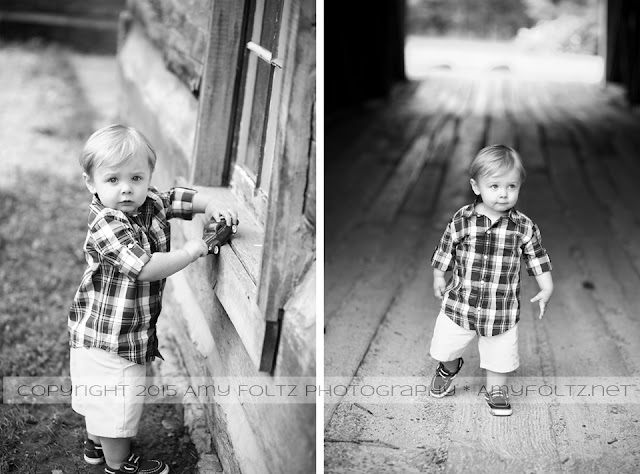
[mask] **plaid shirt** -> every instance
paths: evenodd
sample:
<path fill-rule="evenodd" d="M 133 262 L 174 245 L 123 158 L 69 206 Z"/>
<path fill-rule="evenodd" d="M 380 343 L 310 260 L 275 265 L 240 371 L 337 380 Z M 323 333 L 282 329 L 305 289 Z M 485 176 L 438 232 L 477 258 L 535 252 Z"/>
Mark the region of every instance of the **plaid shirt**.
<path fill-rule="evenodd" d="M 535 223 L 521 212 L 513 209 L 492 224 L 489 218 L 475 212 L 475 203 L 464 207 L 454 214 L 433 254 L 431 265 L 443 271 L 453 270 L 453 274 L 446 287 L 441 308 L 450 319 L 462 327 L 476 331 L 480 336 L 491 336 L 501 334 L 511 328 L 519 321 L 520 305 L 520 258 L 524 258 L 528 273 L 534 277 L 552 269 L 548 254 L 541 244 L 541 235 Z"/>
<path fill-rule="evenodd" d="M 138 209 L 136 214 L 127 214 L 104 206 L 96 195 L 89 206 L 88 231 L 84 246 L 85 257 L 88 265 L 71 306 L 68 322 L 71 347 L 95 347 L 111 352 L 141 365 L 159 355 L 156 322 L 161 310 L 162 296 L 165 280 L 149 282 L 136 280 L 139 274 L 154 252 L 168 252 L 170 248 L 170 227 L 167 220 L 175 217 L 190 220 L 192 216 L 192 200 L 196 191 L 184 188 L 174 188 L 166 193 L 160 193 L 155 187 L 150 187 L 144 204 Z"/>

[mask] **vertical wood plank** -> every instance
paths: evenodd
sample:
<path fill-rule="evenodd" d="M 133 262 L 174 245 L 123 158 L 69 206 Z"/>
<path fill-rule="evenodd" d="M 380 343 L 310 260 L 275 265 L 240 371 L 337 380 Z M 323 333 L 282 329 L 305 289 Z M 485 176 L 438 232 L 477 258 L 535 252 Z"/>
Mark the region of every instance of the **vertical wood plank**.
<path fill-rule="evenodd" d="M 231 134 L 234 128 L 235 116 L 234 109 L 237 102 L 239 61 L 242 57 L 242 40 L 246 26 L 245 21 L 245 2 L 221 1 L 213 1 L 205 66 L 201 91 L 194 149 L 194 163 L 189 181 L 197 185 L 220 186 L 228 184 L 231 154 Z"/>
<path fill-rule="evenodd" d="M 309 161 L 309 169 L 307 175 L 307 188 L 305 194 L 304 213 L 310 225 L 315 229 L 316 227 L 316 142 L 316 103 L 314 100 L 312 115 L 311 137 L 312 141 L 311 146 L 311 155 Z"/>
<path fill-rule="evenodd" d="M 312 142 L 311 129 L 311 116 L 315 99 L 315 56 L 307 53 L 315 50 L 315 2 L 309 0 L 285 1 L 280 39 L 282 48 L 281 56 L 284 60 L 281 101 L 277 117 L 278 122 L 274 150 L 274 161 L 266 223 L 264 249 L 258 296 L 258 304 L 267 321 L 275 322 L 292 289 L 294 279 L 300 275 L 306 262 L 302 261 L 304 252 L 299 251 L 305 244 L 306 227 L 303 215 L 305 181 L 298 178 L 307 174 L 309 164 L 310 146 Z M 275 357 L 263 352 L 263 363 L 260 371 L 271 371 Z M 265 339 L 264 349 L 268 351 L 278 347 L 270 341 Z"/>
<path fill-rule="evenodd" d="M 256 185 L 268 190 L 268 183 L 261 183 L 261 173 L 265 152 L 265 145 L 268 121 L 272 119 L 269 115 L 270 103 L 272 99 L 274 76 L 273 66 L 259 59 L 257 66 L 253 97 L 254 104 L 249 122 L 249 132 L 245 162 L 247 169 L 256 175 Z M 272 53 L 275 59 L 278 54 L 278 35 L 280 27 L 282 2 L 278 0 L 266 0 L 263 14 L 262 27 L 259 39 L 253 39 Z"/>

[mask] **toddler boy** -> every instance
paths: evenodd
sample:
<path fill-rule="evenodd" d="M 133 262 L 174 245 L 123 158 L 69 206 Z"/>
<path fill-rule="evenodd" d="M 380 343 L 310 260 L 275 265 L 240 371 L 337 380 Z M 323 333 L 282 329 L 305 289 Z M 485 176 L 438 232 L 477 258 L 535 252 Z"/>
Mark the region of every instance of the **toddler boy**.
<path fill-rule="evenodd" d="M 434 294 L 443 301 L 436 322 L 430 350 L 431 356 L 439 362 L 430 387 L 430 394 L 436 398 L 445 397 L 452 389 L 452 381 L 463 365 L 462 352 L 477 334 L 481 367 L 486 370 L 486 400 L 493 415 L 511 415 L 512 411 L 506 388 L 507 375 L 519 366 L 517 345 L 520 308 L 520 259 L 524 258 L 528 273 L 536 278 L 541 291 L 530 301 L 539 302 L 541 319 L 553 291 L 550 258 L 541 244 L 541 235 L 536 223 L 514 208 L 526 174 L 520 156 L 511 147 L 494 145 L 482 149 L 472 162 L 470 169 L 470 184 L 477 197 L 475 202 L 458 210 L 448 225 L 433 255 L 431 263 L 434 268 Z M 449 282 L 444 281 L 447 270 L 453 271 Z"/>
<path fill-rule="evenodd" d="M 72 399 L 72 408 L 85 417 L 88 438 L 85 442 L 84 457 L 89 464 L 100 464 L 106 461 L 105 474 L 127 473 L 166 474 L 170 470 L 163 461 L 143 459 L 130 452 L 130 440 L 137 432 L 144 404 L 138 397 L 146 379 L 146 363 L 159 357 L 156 323 L 161 310 L 162 296 L 166 277 L 181 270 L 207 253 L 207 244 L 201 239 L 190 240 L 180 249 L 170 251 L 170 227 L 167 220 L 172 218 L 191 219 L 194 213 L 205 213 L 206 217 L 225 218 L 228 223 L 237 223 L 237 215 L 233 210 L 222 211 L 192 190 L 185 188 L 174 188 L 164 193 L 149 185 L 156 162 L 156 155 L 152 146 L 138 130 L 120 125 L 112 125 L 96 131 L 88 140 L 80 156 L 85 184 L 93 196 L 89 209 L 88 228 L 84 251 L 88 265 L 73 301 L 68 320 L 70 339 L 70 372 L 73 386 L 94 387 L 86 382 L 93 380 L 103 389 L 98 392 L 75 390 Z"/>

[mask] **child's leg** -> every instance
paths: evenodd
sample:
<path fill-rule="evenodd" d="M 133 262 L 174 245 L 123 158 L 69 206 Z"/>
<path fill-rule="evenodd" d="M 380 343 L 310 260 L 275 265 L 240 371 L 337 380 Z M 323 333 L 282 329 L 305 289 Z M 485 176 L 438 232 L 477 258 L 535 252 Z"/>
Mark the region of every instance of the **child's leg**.
<path fill-rule="evenodd" d="M 430 354 L 432 358 L 442 363 L 449 372 L 457 372 L 460 358 L 468 345 L 476 336 L 475 331 L 470 330 L 463 328 L 455 323 L 441 311 L 436 320 L 430 348 Z"/>
<path fill-rule="evenodd" d="M 96 465 L 104 463 L 105 461 L 104 455 L 101 444 L 100 437 L 92 433 L 87 425 L 87 439 L 84 443 L 84 451 L 83 456 L 85 461 L 89 464 Z"/>
<path fill-rule="evenodd" d="M 431 381 L 430 388 L 430 395 L 436 398 L 440 398 L 455 391 L 455 387 L 452 385 L 453 380 L 460 370 L 463 364 L 462 355 L 469 342 L 475 337 L 475 332 L 461 327 L 452 321 L 442 312 L 437 317 L 430 349 L 430 355 L 436 360 L 440 362 L 436 368 L 435 373 Z"/>
<path fill-rule="evenodd" d="M 144 397 L 138 397 L 135 388 L 143 386 L 146 382 L 146 367 L 127 360 L 115 354 L 96 348 L 72 349 L 71 363 L 73 383 L 87 390 L 76 390 L 73 408 L 85 417 L 88 438 L 97 446 L 101 447 L 99 457 L 105 460 L 110 468 L 118 469 L 130 454 L 129 450 L 130 446 L 129 440 L 136 434 L 143 408 Z M 85 444 L 85 461 L 92 463 L 99 458 L 88 452 Z"/>
<path fill-rule="evenodd" d="M 516 325 L 504 333 L 494 336 L 480 336 L 478 342 L 478 347 L 480 355 L 480 367 L 486 370 L 486 377 L 487 391 L 490 391 L 492 386 L 500 387 L 506 385 L 509 373 L 517 369 L 519 365 L 518 344 L 518 326 Z"/>
<path fill-rule="evenodd" d="M 486 389 L 488 393 L 496 389 L 500 389 L 507 390 L 507 385 L 508 373 L 502 373 L 496 372 L 486 369 Z"/>
<path fill-rule="evenodd" d="M 87 437 L 96 444 L 99 445 L 101 444 L 100 437 L 97 436 L 92 434 L 87 430 Z"/>
<path fill-rule="evenodd" d="M 491 414 L 497 416 L 508 416 L 512 414 L 512 408 L 509 402 L 509 391 L 507 385 L 507 373 L 495 372 L 490 370 L 486 370 L 486 390 L 485 399 L 488 404 Z"/>
<path fill-rule="evenodd" d="M 517 325 L 503 333 L 495 336 L 485 337 L 479 337 L 480 366 L 486 370 L 486 393 L 485 398 L 493 415 L 500 416 L 508 416 L 512 414 L 512 410 L 509 400 L 509 393 L 507 382 L 509 373 L 517 369 L 519 362 L 517 346 L 518 336 L 518 330 Z"/>
<path fill-rule="evenodd" d="M 459 362 L 459 358 L 457 358 L 451 361 L 440 361 L 448 372 L 452 373 L 456 373 L 458 369 Z"/>
<path fill-rule="evenodd" d="M 130 453 L 130 438 L 114 438 L 100 437 L 100 439 L 104 453 L 106 464 L 113 469 L 119 469 L 123 462 L 126 460 Z"/>

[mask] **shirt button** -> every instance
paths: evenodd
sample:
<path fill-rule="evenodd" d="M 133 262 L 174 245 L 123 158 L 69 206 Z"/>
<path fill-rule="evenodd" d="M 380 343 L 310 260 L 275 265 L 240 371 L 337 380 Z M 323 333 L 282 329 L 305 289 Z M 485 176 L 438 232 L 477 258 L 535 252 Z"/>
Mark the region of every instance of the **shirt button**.
<path fill-rule="evenodd" d="M 487 234 L 491 234 L 491 230 L 489 230 L 488 229 Z"/>
<path fill-rule="evenodd" d="M 483 258 L 486 260 L 488 259 L 488 256 L 486 255 L 485 254 Z"/>

